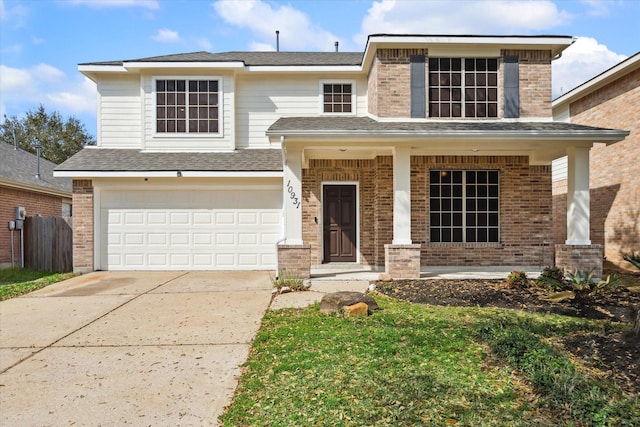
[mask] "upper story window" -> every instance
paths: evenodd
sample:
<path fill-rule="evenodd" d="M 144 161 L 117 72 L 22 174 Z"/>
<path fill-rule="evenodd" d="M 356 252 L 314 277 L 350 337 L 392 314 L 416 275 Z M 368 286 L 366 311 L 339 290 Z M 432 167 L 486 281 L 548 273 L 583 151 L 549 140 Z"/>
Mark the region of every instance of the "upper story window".
<path fill-rule="evenodd" d="M 354 96 L 355 88 L 355 84 L 351 82 L 337 81 L 322 81 L 320 85 L 322 97 L 322 113 L 344 113 L 351 114 L 355 113 Z"/>
<path fill-rule="evenodd" d="M 156 79 L 155 83 L 156 101 L 156 133 L 220 133 L 220 81 L 216 79 Z"/>
<path fill-rule="evenodd" d="M 489 118 L 498 116 L 498 59 L 494 58 L 429 58 L 429 117 L 442 117 Z"/>

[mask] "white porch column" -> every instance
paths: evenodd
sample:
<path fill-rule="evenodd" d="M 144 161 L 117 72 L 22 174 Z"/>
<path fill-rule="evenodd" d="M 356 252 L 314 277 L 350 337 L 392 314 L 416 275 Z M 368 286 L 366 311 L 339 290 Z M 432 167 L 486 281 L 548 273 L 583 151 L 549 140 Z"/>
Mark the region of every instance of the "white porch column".
<path fill-rule="evenodd" d="M 589 147 L 567 147 L 568 162 L 567 217 L 567 245 L 590 245 L 590 204 L 589 181 Z"/>
<path fill-rule="evenodd" d="M 300 150 L 287 149 L 286 162 L 284 169 L 284 181 L 283 196 L 286 245 L 299 245 L 303 244 L 302 235 L 302 154 Z"/>
<path fill-rule="evenodd" d="M 393 191 L 394 195 L 393 204 L 393 237 L 392 244 L 397 245 L 411 244 L 411 178 L 410 149 L 408 146 L 394 149 L 393 164 Z"/>

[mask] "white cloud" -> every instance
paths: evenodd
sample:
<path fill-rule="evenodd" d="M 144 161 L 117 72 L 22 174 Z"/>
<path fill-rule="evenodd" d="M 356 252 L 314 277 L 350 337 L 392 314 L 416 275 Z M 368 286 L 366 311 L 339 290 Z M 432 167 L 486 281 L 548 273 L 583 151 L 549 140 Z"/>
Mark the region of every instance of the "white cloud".
<path fill-rule="evenodd" d="M 576 42 L 564 51 L 562 57 L 552 63 L 553 87 L 553 97 L 555 98 L 592 78 L 611 67 L 624 60 L 627 56 L 610 51 L 605 45 L 598 43 L 595 39 L 587 37 L 579 37 Z"/>
<path fill-rule="evenodd" d="M 7 23 L 3 25 L 9 25 L 13 28 L 16 29 L 24 27 L 26 21 L 29 14 L 29 10 L 24 6 L 20 4 L 14 5 L 10 8 L 6 7 L 4 0 L 0 0 L 0 21 Z"/>
<path fill-rule="evenodd" d="M 96 85 L 84 76 L 75 80 L 70 80 L 63 71 L 48 64 L 39 64 L 32 67 L 23 69 L 9 67 L 4 65 L 0 65 L 0 104 L 4 114 L 18 115 L 40 104 L 50 109 L 58 111 L 63 114 L 70 114 L 95 113 L 96 107 Z"/>
<path fill-rule="evenodd" d="M 581 3 L 585 4 L 589 7 L 588 14 L 592 16 L 605 16 L 609 14 L 609 8 L 612 4 L 611 0 L 604 1 L 602 0 L 581 0 Z"/>
<path fill-rule="evenodd" d="M 360 33 L 353 38 L 363 46 L 368 35 L 378 33 L 425 34 L 506 34 L 515 33 L 526 34 L 552 28 L 568 22 L 572 18 L 568 12 L 561 10 L 550 0 L 533 1 L 521 0 L 497 0 L 475 1 L 468 0 L 452 2 L 448 0 L 418 1 L 394 0 L 375 1 L 362 21 Z"/>
<path fill-rule="evenodd" d="M 159 4 L 157 0 L 67 0 L 68 3 L 74 5 L 84 5 L 93 8 L 105 8 L 128 7 L 142 7 L 148 9 L 155 10 L 159 9 Z"/>
<path fill-rule="evenodd" d="M 274 6 L 261 0 L 233 1 L 218 0 L 213 5 L 220 17 L 230 24 L 242 28 L 249 29 L 256 40 L 251 41 L 251 46 L 265 50 L 275 50 L 276 42 L 275 30 L 280 30 L 280 46 L 282 51 L 310 50 L 331 51 L 334 47 L 334 42 L 341 40 L 336 36 L 312 23 L 308 15 L 288 5 L 282 5 Z"/>
<path fill-rule="evenodd" d="M 164 28 L 158 30 L 151 38 L 156 41 L 166 43 L 172 43 L 182 41 L 178 33 L 178 32 L 168 29 Z"/>
<path fill-rule="evenodd" d="M 84 76 L 81 81 L 72 83 L 70 87 L 63 91 L 47 94 L 47 99 L 60 110 L 75 114 L 91 112 L 95 113 L 96 109 L 96 86 L 94 82 Z"/>

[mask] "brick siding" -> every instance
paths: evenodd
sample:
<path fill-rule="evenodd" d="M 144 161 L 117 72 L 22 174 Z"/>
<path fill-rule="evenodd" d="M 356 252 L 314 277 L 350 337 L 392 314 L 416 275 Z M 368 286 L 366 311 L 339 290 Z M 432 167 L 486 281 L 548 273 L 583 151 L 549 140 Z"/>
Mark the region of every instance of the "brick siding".
<path fill-rule="evenodd" d="M 427 49 L 378 49 L 368 79 L 368 92 L 369 112 L 379 117 L 409 118 L 411 113 L 410 60 L 411 55 L 427 55 Z"/>
<path fill-rule="evenodd" d="M 631 132 L 625 140 L 612 145 L 596 144 L 590 153 L 590 201 L 591 219 L 590 236 L 593 243 L 604 246 L 604 256 L 613 263 L 622 264 L 621 252 L 640 251 L 640 186 L 637 181 L 640 174 L 640 118 L 638 112 L 640 101 L 640 68 L 572 103 L 570 107 L 571 122 L 599 127 L 627 130 Z M 554 185 L 554 206 L 555 224 L 555 243 L 563 243 L 566 239 L 566 180 Z"/>
<path fill-rule="evenodd" d="M 54 216 L 58 217 L 62 215 L 62 202 L 71 203 L 71 200 L 57 196 L 5 187 L 0 187 L 0 219 L 2 219 L 2 223 L 0 223 L 0 266 L 11 267 L 11 234 L 8 228 L 8 222 L 15 219 L 15 207 L 25 207 L 28 216 Z M 14 247 L 14 259 L 19 266 L 20 258 L 20 231 L 14 231 L 13 241 Z"/>
<path fill-rule="evenodd" d="M 428 51 L 424 49 L 378 49 L 368 76 L 368 112 L 373 115 L 384 118 L 409 118 L 411 109 L 410 78 L 410 55 L 428 55 Z M 550 100 L 552 96 L 551 75 L 551 52 L 547 50 L 502 50 L 500 55 L 519 56 L 519 66 L 520 118 L 535 117 L 551 117 L 552 113 Z M 503 64 L 500 60 L 499 81 L 499 116 L 504 117 L 503 96 Z M 428 61 L 426 61 L 425 84 L 428 89 Z"/>
<path fill-rule="evenodd" d="M 529 166 L 527 156 L 411 156 L 412 243 L 421 245 L 421 265 L 455 266 L 460 265 L 552 265 L 554 254 L 552 230 L 551 166 Z M 393 242 L 393 164 L 391 156 L 380 156 L 370 160 L 310 160 L 309 168 L 303 170 L 303 241 L 311 246 L 311 264 L 322 263 L 321 194 L 323 182 L 359 182 L 359 218 L 360 262 L 364 265 L 379 267 L 385 265 L 385 246 Z M 438 168 L 461 169 L 491 169 L 500 171 L 500 222 L 501 242 L 485 244 L 441 243 L 430 243 L 428 209 L 429 170 Z"/>
<path fill-rule="evenodd" d="M 310 278 L 311 259 L 310 254 L 311 245 L 307 244 L 302 245 L 278 245 L 277 249 L 278 253 L 278 275 L 285 278 L 288 277 L 306 279 Z"/>
<path fill-rule="evenodd" d="M 94 270 L 94 235 L 93 212 L 94 208 L 93 201 L 94 200 L 92 180 L 73 180 L 73 196 L 74 216 L 73 239 L 73 266 L 74 272 L 84 273 L 89 272 Z"/>
<path fill-rule="evenodd" d="M 537 117 L 552 117 L 552 112 L 551 103 L 548 101 L 552 99 L 552 82 L 551 51 L 547 50 L 502 50 L 502 56 L 518 56 L 519 66 L 519 85 L 520 107 L 520 118 Z"/>
<path fill-rule="evenodd" d="M 594 278 L 602 278 L 603 272 L 603 249 L 602 245 L 568 245 L 560 244 L 555 246 L 556 257 L 555 262 L 556 266 L 566 272 L 586 271 L 593 272 Z"/>

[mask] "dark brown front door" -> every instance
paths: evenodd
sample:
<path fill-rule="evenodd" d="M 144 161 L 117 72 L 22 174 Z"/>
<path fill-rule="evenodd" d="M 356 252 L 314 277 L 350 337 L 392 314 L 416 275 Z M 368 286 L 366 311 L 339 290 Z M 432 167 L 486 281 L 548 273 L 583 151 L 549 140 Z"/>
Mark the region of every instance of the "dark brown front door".
<path fill-rule="evenodd" d="M 323 216 L 324 262 L 356 262 L 356 185 L 326 185 L 323 189 Z"/>

